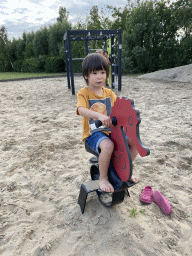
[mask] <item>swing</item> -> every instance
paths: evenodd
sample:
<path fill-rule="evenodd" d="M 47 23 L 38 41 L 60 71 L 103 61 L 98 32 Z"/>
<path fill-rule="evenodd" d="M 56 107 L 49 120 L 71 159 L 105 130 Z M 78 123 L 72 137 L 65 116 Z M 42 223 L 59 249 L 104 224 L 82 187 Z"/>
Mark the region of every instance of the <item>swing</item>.
<path fill-rule="evenodd" d="M 114 144 L 114 150 L 111 159 L 108 171 L 108 176 L 109 182 L 114 186 L 114 192 L 112 193 L 103 192 L 99 187 L 99 168 L 98 164 L 93 164 L 90 169 L 91 181 L 86 182 L 81 185 L 78 201 L 78 203 L 80 206 L 82 214 L 84 213 L 85 206 L 88 194 L 95 191 L 96 192 L 101 203 L 108 207 L 117 204 L 122 203 L 126 194 L 130 196 L 128 189 L 136 184 L 130 181 L 132 174 L 132 161 L 130 152 L 129 147 L 127 141 L 127 137 L 131 139 L 133 143 L 141 157 L 149 155 L 150 153 L 149 149 L 142 145 L 139 134 L 139 125 L 141 121 L 140 118 L 139 111 L 135 109 L 133 99 L 129 99 L 124 97 L 118 97 L 112 108 L 111 114 L 110 116 L 112 120 L 111 133 L 111 139 Z M 88 146 L 85 141 L 85 149 L 97 157 L 99 157 L 99 154 Z M 97 120 L 95 125 L 98 127 L 102 125 L 101 121 Z"/>

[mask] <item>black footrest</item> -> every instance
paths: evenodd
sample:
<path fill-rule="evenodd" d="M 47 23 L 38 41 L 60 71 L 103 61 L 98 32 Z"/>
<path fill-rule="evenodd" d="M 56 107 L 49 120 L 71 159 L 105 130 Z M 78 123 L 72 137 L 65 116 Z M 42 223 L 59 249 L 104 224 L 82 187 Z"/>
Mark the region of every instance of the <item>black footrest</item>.
<path fill-rule="evenodd" d="M 125 194 L 125 190 L 117 191 L 116 191 L 113 193 L 102 192 L 101 190 L 97 190 L 96 192 L 97 192 L 99 199 L 103 205 L 105 205 L 107 207 L 111 207 L 113 205 L 122 203 L 124 199 Z"/>
<path fill-rule="evenodd" d="M 78 203 L 80 206 L 82 214 L 84 213 L 85 206 L 88 194 L 89 193 L 96 191 L 99 189 L 99 182 L 97 181 L 90 181 L 85 183 L 84 182 L 81 186 L 78 200 Z"/>
<path fill-rule="evenodd" d="M 99 181 L 97 180 L 93 180 L 82 184 L 80 190 L 78 201 L 78 203 L 80 206 L 82 214 L 84 213 L 84 211 L 88 194 L 92 192 L 96 191 L 97 195 L 98 195 L 99 199 L 102 203 L 104 205 L 107 207 L 123 202 L 125 194 L 125 190 L 115 191 L 114 193 L 110 193 L 104 192 L 99 188 Z"/>

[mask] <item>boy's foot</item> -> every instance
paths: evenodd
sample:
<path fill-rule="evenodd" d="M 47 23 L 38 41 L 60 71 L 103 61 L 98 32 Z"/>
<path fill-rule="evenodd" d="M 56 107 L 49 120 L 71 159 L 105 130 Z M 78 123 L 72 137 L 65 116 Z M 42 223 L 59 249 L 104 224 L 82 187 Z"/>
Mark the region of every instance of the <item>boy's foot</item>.
<path fill-rule="evenodd" d="M 134 182 L 132 183 L 137 183 L 139 180 L 137 177 L 133 176 L 132 175 L 130 181 Z"/>
<path fill-rule="evenodd" d="M 114 189 L 110 182 L 109 182 L 107 178 L 104 178 L 100 180 L 99 183 L 100 189 L 105 192 L 109 192 L 113 193 L 114 191 Z"/>

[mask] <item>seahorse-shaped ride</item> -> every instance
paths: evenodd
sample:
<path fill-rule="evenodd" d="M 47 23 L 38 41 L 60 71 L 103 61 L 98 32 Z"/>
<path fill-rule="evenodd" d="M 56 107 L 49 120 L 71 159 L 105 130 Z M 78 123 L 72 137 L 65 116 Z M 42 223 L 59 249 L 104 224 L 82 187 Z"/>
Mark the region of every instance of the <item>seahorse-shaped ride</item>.
<path fill-rule="evenodd" d="M 141 121 L 139 111 L 135 109 L 134 105 L 134 101 L 132 99 L 128 99 L 124 97 L 120 98 L 118 97 L 112 108 L 112 111 L 110 116 L 111 118 L 115 116 L 117 120 L 117 126 L 111 126 L 111 138 L 114 143 L 114 150 L 112 158 L 113 165 L 120 179 L 124 182 L 128 181 L 132 175 L 132 161 L 130 152 L 129 147 L 126 136 L 131 139 L 139 154 L 142 157 L 149 155 L 150 153 L 149 149 L 142 145 L 139 134 L 139 125 Z"/>

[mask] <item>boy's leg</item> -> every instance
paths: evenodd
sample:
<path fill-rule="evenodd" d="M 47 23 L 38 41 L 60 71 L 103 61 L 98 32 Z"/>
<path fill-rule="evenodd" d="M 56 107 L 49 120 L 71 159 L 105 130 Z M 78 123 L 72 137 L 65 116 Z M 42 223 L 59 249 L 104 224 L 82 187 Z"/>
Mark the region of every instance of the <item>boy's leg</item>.
<path fill-rule="evenodd" d="M 138 154 L 138 152 L 131 139 L 129 138 L 128 137 L 127 142 L 129 146 L 130 151 L 132 159 L 132 163 L 133 162 Z"/>
<path fill-rule="evenodd" d="M 129 146 L 130 151 L 132 159 L 132 163 L 133 162 L 138 154 L 138 152 L 131 139 L 129 138 L 128 137 L 127 142 Z M 132 176 L 130 180 L 135 183 L 137 183 L 139 179 L 137 177 L 133 176 Z"/>
<path fill-rule="evenodd" d="M 101 150 L 101 152 L 99 156 L 99 163 L 100 179 L 99 184 L 102 191 L 109 192 L 114 192 L 114 189 L 110 182 L 108 180 L 108 170 L 112 154 L 114 149 L 114 145 L 112 141 L 109 139 L 105 139 L 103 140 L 102 140 L 99 146 Z"/>

